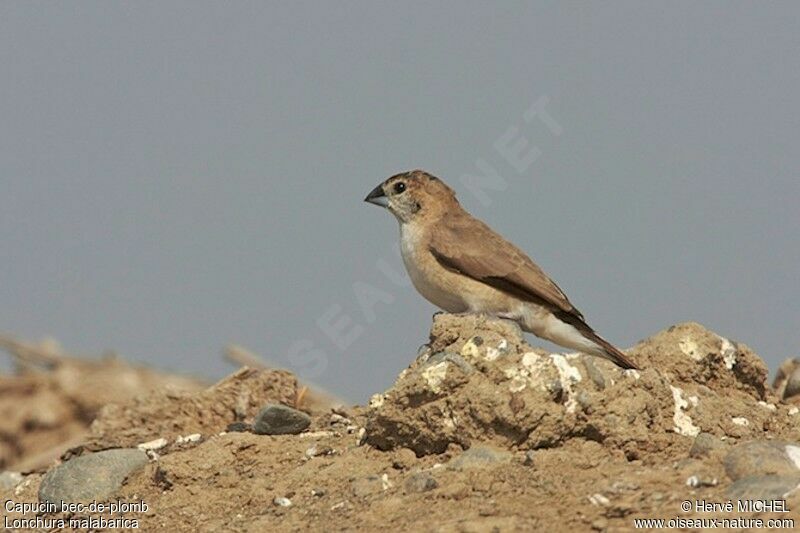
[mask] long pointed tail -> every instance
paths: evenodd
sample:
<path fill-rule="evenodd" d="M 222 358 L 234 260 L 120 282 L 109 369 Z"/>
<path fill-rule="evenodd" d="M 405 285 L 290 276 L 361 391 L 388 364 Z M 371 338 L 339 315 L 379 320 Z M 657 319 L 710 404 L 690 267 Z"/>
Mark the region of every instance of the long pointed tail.
<path fill-rule="evenodd" d="M 636 364 L 618 349 L 610 343 L 595 333 L 593 330 L 589 329 L 589 331 L 581 331 L 584 335 L 598 345 L 599 345 L 603 353 L 599 355 L 611 361 L 624 369 L 633 369 L 638 370 L 639 368 Z"/>
<path fill-rule="evenodd" d="M 592 354 L 609 360 L 624 369 L 639 369 L 639 367 L 617 348 L 597 334 L 585 321 L 579 313 L 572 312 L 556 311 L 553 316 L 563 323 L 570 325 L 574 331 L 592 344 L 592 348 L 588 350 L 586 346 L 581 346 L 580 349 Z M 570 347 L 575 345 L 571 343 L 562 344 Z M 560 343 L 556 339 L 555 342 Z"/>

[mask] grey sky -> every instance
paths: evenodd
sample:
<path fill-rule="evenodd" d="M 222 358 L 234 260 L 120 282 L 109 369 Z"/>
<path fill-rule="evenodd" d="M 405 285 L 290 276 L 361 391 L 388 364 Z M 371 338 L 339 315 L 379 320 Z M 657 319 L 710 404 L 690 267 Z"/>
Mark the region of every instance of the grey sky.
<path fill-rule="evenodd" d="M 398 286 L 384 272 L 404 272 L 396 254 L 397 227 L 393 217 L 361 201 L 387 175 L 413 168 L 426 168 L 456 187 L 464 206 L 524 249 L 554 277 L 597 330 L 623 348 L 676 322 L 693 320 L 753 347 L 774 368 L 784 357 L 800 355 L 800 41 L 798 4 L 729 2 L 645 3 L 434 3 L 100 2 L 0 2 L 0 274 L 0 330 L 31 338 L 54 336 L 70 351 L 92 353 L 114 348 L 129 359 L 217 378 L 232 370 L 218 355 L 227 342 L 239 343 L 356 401 L 385 388 L 425 341 L 434 308 L 408 286 Z M 539 156 L 516 169 L 494 144 L 525 139 Z M 500 175 L 503 185 L 476 195 L 464 184 L 488 165 Z M 543 101 L 560 134 L 539 116 L 526 122 L 524 111 Z M 317 324 L 349 320 L 333 337 Z M 364 313 L 364 292 L 384 299 Z"/>

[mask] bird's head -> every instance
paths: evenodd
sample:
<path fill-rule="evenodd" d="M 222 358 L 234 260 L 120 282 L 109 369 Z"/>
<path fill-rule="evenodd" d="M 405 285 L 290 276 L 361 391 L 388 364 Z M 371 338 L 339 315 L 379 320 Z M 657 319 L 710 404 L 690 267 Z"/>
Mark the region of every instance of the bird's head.
<path fill-rule="evenodd" d="M 366 197 L 365 201 L 388 209 L 402 224 L 421 217 L 428 218 L 435 218 L 458 204 L 453 190 L 438 178 L 421 170 L 414 170 L 392 176 L 373 189 Z"/>

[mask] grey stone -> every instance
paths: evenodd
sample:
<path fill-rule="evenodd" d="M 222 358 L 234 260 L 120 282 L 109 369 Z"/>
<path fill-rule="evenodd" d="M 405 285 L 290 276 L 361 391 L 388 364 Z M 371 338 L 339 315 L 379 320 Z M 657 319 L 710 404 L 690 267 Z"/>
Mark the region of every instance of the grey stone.
<path fill-rule="evenodd" d="M 144 466 L 148 461 L 147 452 L 137 449 L 112 449 L 74 458 L 49 470 L 44 477 L 39 489 L 39 501 L 58 504 L 62 501 L 72 503 L 98 501 L 104 501 L 115 495 L 129 475 Z"/>
<path fill-rule="evenodd" d="M 23 477 L 19 472 L 7 471 L 2 471 L 0 474 L 0 489 L 5 490 L 13 489 L 22 481 Z"/>
<path fill-rule="evenodd" d="M 789 457 L 787 449 L 791 449 L 795 457 L 800 457 L 800 446 L 782 441 L 750 441 L 736 446 L 728 453 L 724 460 L 725 471 L 733 481 L 749 476 L 778 475 L 789 475 L 800 474 L 797 464 Z"/>
<path fill-rule="evenodd" d="M 444 361 L 450 362 L 458 368 L 465 374 L 470 374 L 474 370 L 473 366 L 458 354 L 450 352 L 437 352 L 430 357 L 421 368 L 420 370 L 424 370 L 426 368 Z"/>
<path fill-rule="evenodd" d="M 766 500 L 783 499 L 790 492 L 796 489 L 800 486 L 800 475 L 790 475 L 786 476 L 772 475 L 765 475 L 763 476 L 750 476 L 739 479 L 730 486 L 727 491 L 727 496 L 732 499 L 741 500 Z"/>
<path fill-rule="evenodd" d="M 426 472 L 418 472 L 409 476 L 405 482 L 404 486 L 407 492 L 426 492 L 434 489 L 438 487 L 438 483 L 435 478 Z"/>
<path fill-rule="evenodd" d="M 297 434 L 308 428 L 311 423 L 311 419 L 307 414 L 295 409 L 279 404 L 269 404 L 262 409 L 256 417 L 253 426 L 253 431 L 258 434 L 267 435 Z"/>
<path fill-rule="evenodd" d="M 450 461 L 447 465 L 448 469 L 459 471 L 467 468 L 482 467 L 511 461 L 513 455 L 509 452 L 482 445 L 476 445 L 465 451 Z"/>
<path fill-rule="evenodd" d="M 715 451 L 725 449 L 727 445 L 710 433 L 701 432 L 696 436 L 692 447 L 689 452 L 689 456 L 693 458 L 700 458 L 709 456 Z"/>

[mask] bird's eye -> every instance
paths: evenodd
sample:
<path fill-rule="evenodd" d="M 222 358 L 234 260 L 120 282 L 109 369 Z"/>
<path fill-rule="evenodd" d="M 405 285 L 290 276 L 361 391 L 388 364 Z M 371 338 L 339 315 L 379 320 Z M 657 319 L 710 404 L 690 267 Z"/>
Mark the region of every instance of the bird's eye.
<path fill-rule="evenodd" d="M 394 185 L 394 192 L 398 194 L 403 192 L 406 190 L 406 186 L 404 182 L 399 182 Z"/>

